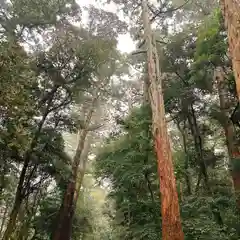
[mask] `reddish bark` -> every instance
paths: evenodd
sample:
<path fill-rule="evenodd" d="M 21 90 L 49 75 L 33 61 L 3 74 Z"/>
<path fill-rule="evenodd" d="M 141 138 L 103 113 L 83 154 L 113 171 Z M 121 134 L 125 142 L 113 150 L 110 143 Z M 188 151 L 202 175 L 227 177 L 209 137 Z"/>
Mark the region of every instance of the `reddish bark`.
<path fill-rule="evenodd" d="M 236 195 L 238 208 L 240 209 L 240 195 L 239 197 L 240 189 L 240 175 L 239 168 L 234 169 L 235 161 L 239 161 L 240 154 L 238 148 L 236 138 L 236 136 L 233 124 L 229 118 L 229 103 L 228 94 L 225 75 L 224 70 L 222 67 L 217 67 L 215 70 L 214 77 L 217 85 L 219 97 L 220 107 L 222 115 L 224 121 L 223 124 L 226 141 L 226 143 L 228 151 L 229 158 L 233 165 L 233 168 L 231 172 L 232 180 L 233 180 L 234 190 Z"/>
<path fill-rule="evenodd" d="M 162 240 L 184 240 L 184 235 L 182 229 L 176 184 L 173 167 L 170 145 L 167 128 L 162 87 L 162 77 L 160 71 L 158 55 L 156 48 L 156 42 L 152 32 L 149 20 L 147 0 L 142 1 L 143 16 L 144 34 L 146 45 L 147 53 L 148 75 L 149 84 L 148 85 L 149 100 L 151 105 L 152 113 L 152 129 L 155 145 L 155 150 L 157 155 L 158 171 L 160 183 L 161 201 L 162 223 Z"/>
<path fill-rule="evenodd" d="M 223 14 L 225 21 L 225 25 L 227 29 L 228 36 L 229 50 L 232 60 L 232 64 L 236 83 L 237 93 L 239 101 L 240 101 L 240 34 L 240 1 L 238 0 L 221 0 L 221 5 Z"/>
<path fill-rule="evenodd" d="M 156 133 L 155 138 L 155 149 L 157 154 L 158 166 L 158 172 L 160 180 L 161 203 L 162 225 L 162 236 L 164 240 L 184 240 L 184 235 L 182 229 L 180 217 L 179 211 L 180 212 L 177 192 L 176 187 L 175 178 L 173 169 L 171 151 L 169 145 L 163 138 L 159 133 Z"/>

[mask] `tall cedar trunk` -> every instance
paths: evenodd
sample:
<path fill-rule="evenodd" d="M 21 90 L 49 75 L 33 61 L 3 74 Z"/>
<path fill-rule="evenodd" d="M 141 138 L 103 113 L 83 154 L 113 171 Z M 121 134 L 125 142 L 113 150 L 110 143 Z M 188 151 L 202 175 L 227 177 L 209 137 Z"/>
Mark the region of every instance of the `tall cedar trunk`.
<path fill-rule="evenodd" d="M 72 222 L 74 215 L 75 206 L 74 202 L 76 195 L 78 175 L 78 172 L 81 156 L 84 148 L 85 140 L 87 136 L 89 124 L 90 124 L 92 116 L 97 99 L 96 96 L 93 100 L 93 103 L 86 118 L 84 129 L 80 130 L 78 145 L 73 159 L 71 176 L 67 185 L 64 195 L 61 207 L 59 212 L 59 216 L 57 220 L 57 225 L 55 230 L 53 233 L 53 240 L 69 240 L 71 239 L 72 227 Z"/>
<path fill-rule="evenodd" d="M 148 75 L 147 73 L 148 67 L 146 63 L 145 68 L 145 74 L 143 80 L 143 105 L 147 111 L 148 109 L 149 111 L 149 96 L 148 92 L 149 86 Z M 146 180 L 147 185 L 151 198 L 153 205 L 155 205 L 157 204 L 155 200 L 154 194 L 152 189 L 152 185 L 149 177 L 150 173 L 148 170 L 145 170 L 144 172 L 144 176 Z M 145 144 L 143 149 L 141 149 L 144 153 L 145 151 L 144 165 L 147 165 L 148 163 L 149 144 Z M 150 126 L 148 124 L 147 128 L 144 133 L 145 135 L 145 139 L 150 139 L 151 132 L 148 130 L 150 130 Z M 156 225 L 160 224 L 159 223 L 159 216 L 158 212 L 154 212 L 154 216 L 155 216 L 154 220 Z M 161 238 L 160 234 L 159 233 L 159 238 Z M 130 221 L 129 222 L 130 224 Z"/>
<path fill-rule="evenodd" d="M 223 14 L 225 21 L 225 25 L 227 29 L 228 36 L 229 50 L 232 59 L 232 63 L 236 84 L 237 93 L 239 101 L 240 101 L 240 1 L 238 0 L 221 0 L 221 6 Z"/>
<path fill-rule="evenodd" d="M 149 20 L 147 1 L 143 0 L 142 2 L 144 33 L 146 43 L 148 67 L 149 85 L 149 99 L 151 104 L 152 114 L 152 128 L 158 165 L 158 171 L 160 183 L 161 201 L 162 223 L 162 236 L 163 240 L 184 240 L 184 235 L 182 230 L 178 197 L 176 186 L 176 182 L 174 174 L 170 145 L 165 117 L 165 113 L 163 95 L 161 87 L 162 87 L 159 66 L 158 67 L 159 61 L 155 47 L 155 40 L 153 43 L 153 37 Z M 156 62 L 153 60 L 155 56 Z"/>
<path fill-rule="evenodd" d="M 215 78 L 218 90 L 220 106 L 221 111 L 222 115 L 225 135 L 227 148 L 228 148 L 228 152 L 230 160 L 230 161 L 234 159 L 236 154 L 237 152 L 238 154 L 238 149 L 236 143 L 236 139 L 235 132 L 233 124 L 229 118 L 228 100 L 228 96 L 226 87 L 226 81 L 224 72 L 221 66 L 215 69 L 214 79 Z M 235 191 L 237 198 L 238 207 L 240 208 L 240 199 L 238 195 L 239 195 L 240 191 L 240 172 L 238 171 L 234 171 L 234 169 L 232 169 L 232 175 L 233 183 Z"/>
<path fill-rule="evenodd" d="M 221 0 L 221 5 L 222 11 L 225 21 L 225 27 L 226 25 L 228 35 L 229 51 L 232 61 L 232 65 L 234 73 L 236 85 L 236 87 L 238 99 L 240 102 L 240 34 L 239 36 L 240 30 L 240 4 L 239 0 Z M 233 181 L 236 195 L 237 195 L 237 203 L 239 210 L 240 208 L 240 195 L 239 197 L 240 191 L 240 177 L 239 170 L 236 171 L 235 172 L 233 168 L 232 175 Z M 226 133 L 227 135 L 231 135 L 232 133 L 232 129 L 228 128 Z M 234 157 L 230 150 L 230 155 L 233 162 L 234 158 Z M 239 161 L 239 159 L 235 159 L 235 160 Z M 229 144 L 228 148 L 231 147 Z"/>

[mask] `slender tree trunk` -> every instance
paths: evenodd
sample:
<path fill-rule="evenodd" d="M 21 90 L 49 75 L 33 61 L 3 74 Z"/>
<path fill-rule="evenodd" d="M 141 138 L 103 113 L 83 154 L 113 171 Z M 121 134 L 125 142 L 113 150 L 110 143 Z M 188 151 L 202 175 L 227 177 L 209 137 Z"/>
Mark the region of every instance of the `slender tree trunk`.
<path fill-rule="evenodd" d="M 237 93 L 239 101 L 240 101 L 240 4 L 239 0 L 220 0 L 222 11 L 225 21 L 225 25 L 227 29 L 228 36 L 229 50 L 232 59 L 232 63 L 236 84 Z"/>
<path fill-rule="evenodd" d="M 215 78 L 218 90 L 219 99 L 221 114 L 222 112 L 222 117 L 224 121 L 224 128 L 226 140 L 226 144 L 228 149 L 229 158 L 231 159 L 233 157 L 235 149 L 234 146 L 235 137 L 234 134 L 234 127 L 232 123 L 229 118 L 228 99 L 227 91 L 226 88 L 225 75 L 222 68 L 220 67 L 219 67 L 215 69 L 214 78 Z"/>
<path fill-rule="evenodd" d="M 96 96 L 93 100 L 92 106 L 90 109 L 88 114 L 86 118 L 84 129 L 81 129 L 80 131 L 78 144 L 75 155 L 73 159 L 72 168 L 72 173 L 70 178 L 65 192 L 64 195 L 61 207 L 59 212 L 59 216 L 57 220 L 57 226 L 54 232 L 53 233 L 53 240 L 70 240 L 71 236 L 72 225 L 72 221 L 74 216 L 75 205 L 74 204 L 76 195 L 78 175 L 78 171 L 81 157 L 84 147 L 85 142 L 88 132 L 88 128 L 91 121 L 92 116 L 97 101 L 97 97 Z"/>
<path fill-rule="evenodd" d="M 159 67 L 159 60 L 155 46 L 156 42 L 154 41 L 149 20 L 147 1 L 143 0 L 142 2 L 144 33 L 146 43 L 148 67 L 149 85 L 149 89 L 148 89 L 152 112 L 152 128 L 158 165 L 158 171 L 160 183 L 161 201 L 162 223 L 162 234 L 163 240 L 184 240 L 184 235 L 182 229 L 180 216 L 180 212 L 177 192 L 172 160 L 172 157 L 165 116 L 165 113 L 161 79 Z"/>
<path fill-rule="evenodd" d="M 49 113 L 49 110 L 51 106 L 53 100 L 54 94 L 57 90 L 56 88 L 56 91 L 52 93 L 52 94 L 48 100 L 48 103 L 44 113 L 40 122 L 39 123 L 38 128 L 33 138 L 29 149 L 26 153 L 24 159 L 23 168 L 22 168 L 18 184 L 14 202 L 13 208 L 11 213 L 10 214 L 9 223 L 8 221 L 7 227 L 4 234 L 3 240 L 9 240 L 12 233 L 15 227 L 18 214 L 20 208 L 23 200 L 25 196 L 26 188 L 28 186 L 24 186 L 25 179 L 27 171 L 31 158 L 33 151 L 37 144 L 39 136 L 41 132 L 46 119 Z"/>
<path fill-rule="evenodd" d="M 188 194 L 191 195 L 192 193 L 191 182 L 189 172 L 189 156 L 187 148 L 187 143 L 186 124 L 184 120 L 184 125 L 182 129 L 180 126 L 180 124 L 176 124 L 178 125 L 178 128 L 182 136 L 182 143 L 185 156 L 185 160 L 184 165 L 185 173 L 184 173 L 187 189 Z"/>
<path fill-rule="evenodd" d="M 6 183 L 5 179 L 5 175 L 7 170 L 6 163 L 6 159 L 4 151 L 2 155 L 3 156 L 1 156 L 3 160 L 2 161 L 0 164 L 1 173 L 0 182 L 0 198 L 2 194 L 5 187 L 5 181 Z"/>
<path fill-rule="evenodd" d="M 15 198 L 15 200 L 13 208 L 10 214 L 8 224 L 6 229 L 2 240 L 6 240 L 10 239 L 10 237 L 14 231 L 16 224 L 16 222 L 19 210 L 21 206 L 22 200 L 21 198 Z"/>
<path fill-rule="evenodd" d="M 65 192 L 63 199 L 62 205 L 60 209 L 60 212 L 56 229 L 53 236 L 53 240 L 70 240 L 72 225 L 71 227 L 72 220 L 74 213 L 74 197 L 76 189 L 76 185 L 78 169 L 78 164 L 80 156 L 84 146 L 84 142 L 87 135 L 87 131 L 88 130 L 84 129 L 81 134 L 81 135 L 76 153 L 76 154 L 73 161 L 71 178 L 70 179 Z"/>
<path fill-rule="evenodd" d="M 209 192 L 210 190 L 207 169 L 205 161 L 203 155 L 203 149 L 202 136 L 201 136 L 194 109 L 192 104 L 190 104 L 189 108 L 189 112 L 187 117 L 191 132 L 193 136 L 194 140 L 195 149 L 198 157 L 199 165 L 200 168 L 199 173 L 198 182 L 196 186 L 196 190 L 197 192 L 203 175 L 206 187 Z"/>
<path fill-rule="evenodd" d="M 223 126 L 225 134 L 227 148 L 230 161 L 234 161 L 236 153 L 238 153 L 238 147 L 236 143 L 236 139 L 235 132 L 233 124 L 229 118 L 228 100 L 228 96 L 226 87 L 226 81 L 224 72 L 222 68 L 223 67 L 216 67 L 214 76 L 217 86 L 218 90 L 220 107 L 222 115 L 223 121 L 224 119 Z M 240 173 L 238 169 L 232 169 L 231 173 L 234 187 L 237 199 L 237 203 L 239 210 L 240 208 L 240 199 L 239 195 L 240 191 Z"/>
<path fill-rule="evenodd" d="M 18 239 L 19 240 L 23 240 L 27 239 L 28 235 L 28 220 L 26 219 L 24 219 L 24 214 L 27 214 L 24 210 L 23 208 L 22 211 L 19 212 L 19 218 L 21 215 L 21 219 L 20 217 L 19 222 L 21 222 L 21 225 L 19 226 L 19 230 L 16 235 Z"/>
<path fill-rule="evenodd" d="M 91 144 L 91 140 L 92 136 L 89 136 L 84 145 L 84 147 L 80 160 L 78 171 L 78 176 L 77 180 L 76 189 L 74 197 L 74 210 L 76 207 L 77 201 L 79 197 L 79 195 L 82 185 L 86 169 L 86 167 L 88 159 L 88 155 L 90 150 Z"/>
<path fill-rule="evenodd" d="M 3 218 L 1 220 L 0 235 L 1 237 L 2 235 L 2 234 L 7 217 L 8 209 L 7 203 L 4 210 Z"/>

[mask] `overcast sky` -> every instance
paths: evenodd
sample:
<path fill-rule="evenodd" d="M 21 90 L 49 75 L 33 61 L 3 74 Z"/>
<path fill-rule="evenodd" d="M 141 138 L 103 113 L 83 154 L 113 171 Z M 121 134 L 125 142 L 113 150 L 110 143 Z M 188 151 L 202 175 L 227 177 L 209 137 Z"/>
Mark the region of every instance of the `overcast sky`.
<path fill-rule="evenodd" d="M 120 51 L 129 53 L 135 49 L 135 45 L 131 38 L 129 34 L 127 33 L 128 34 L 120 35 L 119 36 L 118 43 L 118 47 Z M 110 4 L 103 7 L 101 6 L 103 5 L 98 3 L 94 0 L 78 0 L 78 2 L 80 6 L 84 6 L 93 5 L 100 8 L 103 8 L 108 11 L 115 12 L 116 14 L 117 10 L 116 5 L 113 3 Z"/>

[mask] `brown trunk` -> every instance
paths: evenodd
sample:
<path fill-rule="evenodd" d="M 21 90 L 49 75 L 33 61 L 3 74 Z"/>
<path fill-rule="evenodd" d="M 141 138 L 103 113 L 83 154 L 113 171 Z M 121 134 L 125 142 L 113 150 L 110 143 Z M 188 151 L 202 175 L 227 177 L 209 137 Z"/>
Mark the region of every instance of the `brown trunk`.
<path fill-rule="evenodd" d="M 149 20 L 147 1 L 143 0 L 142 2 L 144 33 L 146 43 L 148 67 L 149 87 L 148 89 L 152 112 L 152 128 L 158 165 L 158 172 L 160 183 L 161 201 L 162 223 L 162 240 L 183 240 L 184 236 L 181 224 L 180 213 L 177 190 L 172 161 L 172 157 L 166 123 L 165 114 L 163 95 L 161 87 L 162 87 L 159 66 L 159 61 L 155 45 L 156 44 L 155 39 L 153 42 L 153 37 Z"/>
<path fill-rule="evenodd" d="M 232 63 L 236 84 L 237 93 L 239 101 L 240 101 L 240 4 L 239 0 L 221 0 L 221 5 L 222 11 L 225 21 L 225 25 L 227 29 L 228 37 L 229 49 L 230 55 L 232 59 Z"/>
<path fill-rule="evenodd" d="M 58 224 L 54 234 L 53 240 L 70 240 L 71 234 L 72 224 L 72 220 L 74 213 L 74 197 L 76 189 L 77 178 L 79 161 L 84 145 L 84 142 L 87 135 L 87 130 L 84 129 L 81 134 L 80 138 L 75 157 L 74 158 L 72 168 L 72 175 L 68 184 L 64 196 L 62 205 L 60 209 L 60 214 L 58 220 Z"/>
<path fill-rule="evenodd" d="M 229 111 L 228 107 L 229 103 L 227 91 L 227 89 L 224 71 L 221 67 L 217 67 L 215 70 L 214 78 L 215 78 L 218 90 L 220 106 L 221 111 L 223 120 L 223 124 L 228 152 L 229 158 L 231 162 L 235 159 L 235 155 L 239 152 L 238 147 L 236 143 L 236 139 L 235 132 L 233 124 L 229 118 Z M 232 169 L 232 175 L 233 183 L 235 191 L 237 198 L 238 207 L 240 208 L 240 200 L 239 196 L 240 190 L 240 173 L 238 169 Z"/>
<path fill-rule="evenodd" d="M 228 149 L 228 152 L 230 159 L 232 158 L 236 149 L 235 150 L 234 144 L 235 138 L 234 127 L 230 119 L 229 118 L 229 112 L 228 105 L 229 99 L 228 101 L 228 96 L 226 88 L 225 75 L 223 70 L 220 66 L 215 69 L 214 78 L 216 81 L 217 86 L 218 90 L 220 107 L 221 113 L 223 120 L 223 125 L 225 133 L 226 140 L 226 144 Z"/>
<path fill-rule="evenodd" d="M 20 220 L 22 220 L 21 225 L 20 225 L 18 233 L 16 235 L 18 239 L 19 240 L 24 240 L 28 238 L 28 225 L 27 220 L 24 220 L 24 215 L 23 215 Z M 24 212 L 22 213 L 24 214 Z M 20 213 L 19 214 L 20 216 Z"/>
<path fill-rule="evenodd" d="M 175 180 L 172 163 L 172 158 L 169 143 L 164 139 L 166 135 L 157 131 L 155 135 L 155 150 L 157 154 L 158 166 L 158 172 L 160 180 L 161 203 L 162 225 L 162 236 L 163 240 L 183 240 L 184 238 L 181 223 L 179 206 Z"/>
<path fill-rule="evenodd" d="M 57 226 L 53 234 L 53 240 L 70 240 L 71 236 L 72 224 L 72 222 L 74 215 L 75 206 L 77 185 L 78 175 L 78 171 L 81 157 L 84 147 L 86 136 L 87 138 L 88 129 L 92 116 L 97 99 L 97 97 L 93 98 L 93 103 L 91 109 L 90 109 L 85 122 L 84 126 L 85 128 L 80 130 L 78 145 L 73 159 L 72 168 L 72 173 L 65 192 L 59 214 L 59 218 L 57 220 Z"/>
<path fill-rule="evenodd" d="M 21 198 L 16 198 L 14 204 L 14 205 L 9 217 L 9 221 L 2 240 L 9 240 L 11 235 L 12 235 L 15 229 L 16 223 L 17 218 L 19 210 L 21 206 L 22 201 Z"/>
<path fill-rule="evenodd" d="M 40 133 L 41 133 L 42 128 L 49 113 L 49 110 L 51 106 L 53 100 L 54 94 L 57 90 L 58 89 L 55 89 L 50 97 L 47 102 L 47 106 L 40 122 L 39 123 L 37 130 L 32 140 L 30 147 L 27 151 L 24 158 L 23 168 L 22 168 L 18 184 L 14 202 L 13 208 L 11 213 L 10 214 L 9 223 L 8 221 L 7 227 L 4 234 L 3 240 L 9 240 L 12 232 L 15 227 L 18 214 L 20 208 L 23 200 L 25 198 L 25 194 L 27 190 L 28 185 L 24 187 L 24 184 L 27 171 L 29 164 L 31 160 L 31 156 L 35 147 L 36 147 Z"/>
<path fill-rule="evenodd" d="M 191 182 L 189 172 L 189 154 L 187 148 L 187 138 L 186 127 L 186 123 L 184 120 L 184 125 L 182 129 L 180 126 L 180 124 L 177 124 L 179 130 L 182 136 L 182 143 L 185 156 L 184 168 L 185 170 L 184 176 L 185 178 L 187 189 L 188 194 L 191 195 L 192 193 Z"/>
<path fill-rule="evenodd" d="M 187 117 L 191 132 L 194 139 L 194 143 L 196 152 L 197 154 L 199 166 L 200 168 L 199 173 L 198 182 L 196 186 L 196 192 L 198 191 L 199 187 L 202 178 L 202 174 L 204 177 L 205 185 L 208 191 L 210 191 L 210 187 L 209 185 L 207 169 L 205 161 L 203 155 L 203 147 L 202 138 L 197 121 L 195 114 L 195 113 L 192 102 L 189 106 L 188 111 L 188 113 Z"/>

